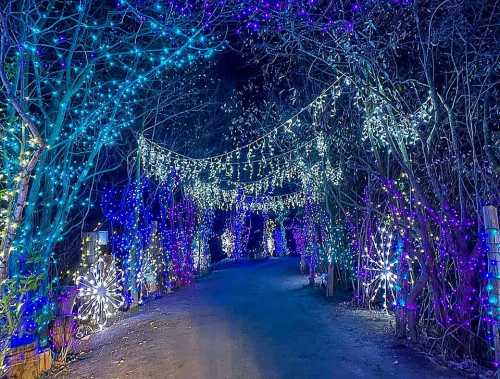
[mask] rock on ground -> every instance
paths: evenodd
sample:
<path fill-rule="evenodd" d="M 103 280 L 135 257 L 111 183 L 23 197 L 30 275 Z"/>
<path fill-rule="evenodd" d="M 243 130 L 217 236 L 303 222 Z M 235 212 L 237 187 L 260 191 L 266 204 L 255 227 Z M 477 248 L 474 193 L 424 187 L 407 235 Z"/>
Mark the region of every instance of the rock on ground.
<path fill-rule="evenodd" d="M 89 343 L 88 352 L 61 372 L 54 374 L 53 378 L 118 378 L 235 379 L 370 378 L 439 379 L 459 377 L 447 369 L 435 366 L 415 352 L 395 343 L 386 330 L 387 319 L 365 312 L 355 312 L 339 305 L 339 300 L 328 300 L 316 289 L 306 286 L 307 278 L 298 274 L 298 261 L 292 257 L 218 266 L 215 271 L 189 287 L 147 304 L 137 312 L 128 314 L 109 328 L 95 335 Z"/>

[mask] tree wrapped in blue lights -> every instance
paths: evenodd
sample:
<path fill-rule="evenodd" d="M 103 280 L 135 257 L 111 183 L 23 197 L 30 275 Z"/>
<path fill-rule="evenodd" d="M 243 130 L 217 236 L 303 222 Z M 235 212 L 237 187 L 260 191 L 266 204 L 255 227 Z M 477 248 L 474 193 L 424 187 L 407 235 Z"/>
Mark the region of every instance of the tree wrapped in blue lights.
<path fill-rule="evenodd" d="M 141 281 L 152 263 L 148 250 L 153 236 L 152 203 L 154 199 L 152 193 L 151 182 L 145 178 L 139 178 L 121 189 L 113 188 L 106 191 L 102 199 L 102 209 L 110 224 L 111 232 L 112 253 L 116 258 L 124 276 L 123 283 L 126 293 L 126 301 L 129 306 L 135 300 L 139 299 L 141 291 Z"/>
<path fill-rule="evenodd" d="M 209 245 L 210 240 L 213 234 L 213 224 L 215 216 L 215 212 L 211 209 L 206 209 L 198 212 L 198 218 L 196 232 L 193 242 L 193 256 L 194 266 L 198 274 L 204 273 L 208 270 L 211 260 Z"/>
<path fill-rule="evenodd" d="M 247 253 L 246 250 L 248 240 L 249 232 L 246 226 L 246 222 L 248 210 L 245 206 L 245 199 L 243 191 L 239 190 L 234 207 L 235 208 L 233 212 L 231 212 L 230 219 L 229 223 L 230 223 L 231 230 L 234 236 L 234 249 L 233 253 L 232 258 L 237 259 L 241 259 Z"/>
<path fill-rule="evenodd" d="M 278 213 L 276 219 L 279 227 L 275 229 L 274 236 L 275 241 L 276 245 L 276 251 L 278 256 L 286 256 L 289 252 L 287 241 L 285 222 L 287 214 L 287 212 L 283 211 Z"/>
<path fill-rule="evenodd" d="M 355 269 L 354 254 L 351 247 L 348 230 L 343 223 L 333 223 L 327 218 L 326 222 L 322 223 L 322 227 L 324 228 L 324 235 L 323 244 L 321 248 L 321 257 L 322 265 L 325 267 L 332 263 L 336 282 L 345 288 L 349 287 L 354 279 L 355 275 L 354 270 Z"/>
<path fill-rule="evenodd" d="M 200 21 L 210 16 L 190 17 L 146 2 L 136 3 L 121 1 L 114 5 L 95 1 L 73 2 L 50 1 L 43 3 L 32 1 L 6 1 L 0 10 L 0 79 L 3 88 L 1 98 L 4 107 L 0 121 L 9 123 L 8 140 L 16 154 L 2 156 L 10 163 L 3 165 L 2 190 L 6 204 L 1 226 L 0 278 L 40 278 L 37 289 L 25 295 L 30 298 L 19 303 L 24 309 L 19 333 L 35 334 L 48 325 L 49 316 L 38 322 L 42 315 L 49 315 L 47 294 L 58 279 L 58 274 L 49 274 L 50 268 L 57 262 L 54 252 L 58 244 L 81 220 L 93 205 L 91 195 L 97 179 L 114 166 L 103 166 L 105 157 L 119 139 L 122 131 L 132 127 L 143 114 L 137 109 L 152 91 L 168 96 L 169 87 L 156 85 L 166 72 L 175 73 L 210 57 L 218 47 L 218 40 L 200 29 Z"/>

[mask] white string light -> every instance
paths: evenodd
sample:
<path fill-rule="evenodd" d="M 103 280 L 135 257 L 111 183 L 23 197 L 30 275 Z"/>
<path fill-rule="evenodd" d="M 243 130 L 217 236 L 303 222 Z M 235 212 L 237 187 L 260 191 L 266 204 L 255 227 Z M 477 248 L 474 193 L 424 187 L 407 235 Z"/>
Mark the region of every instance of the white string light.
<path fill-rule="evenodd" d="M 342 179 L 342 170 L 332 165 L 328 157 L 329 142 L 323 132 L 319 130 L 320 121 L 329 97 L 335 100 L 340 94 L 335 82 L 309 104 L 286 121 L 263 136 L 243 146 L 225 153 L 205 158 L 193 158 L 170 150 L 142 137 L 138 140 L 143 169 L 148 176 L 154 177 L 161 182 L 166 181 L 173 172 L 180 177 L 187 194 L 194 199 L 198 206 L 207 209 L 223 209 L 227 210 L 232 208 L 240 192 L 248 198 L 258 199 L 257 204 L 252 206 L 254 210 L 261 211 L 271 210 L 278 211 L 288 208 L 301 206 L 305 203 L 303 194 L 294 193 L 283 196 L 268 196 L 278 189 L 283 189 L 290 184 L 304 188 L 313 188 L 313 192 L 320 193 L 323 181 L 329 181 L 334 184 L 339 184 Z M 300 123 L 300 132 L 312 130 L 312 137 L 302 143 L 303 137 L 298 138 L 294 147 L 285 151 L 277 147 L 283 139 L 283 133 L 299 137 L 293 130 Z M 300 116 L 307 112 L 310 116 L 309 128 L 303 126 Z"/>

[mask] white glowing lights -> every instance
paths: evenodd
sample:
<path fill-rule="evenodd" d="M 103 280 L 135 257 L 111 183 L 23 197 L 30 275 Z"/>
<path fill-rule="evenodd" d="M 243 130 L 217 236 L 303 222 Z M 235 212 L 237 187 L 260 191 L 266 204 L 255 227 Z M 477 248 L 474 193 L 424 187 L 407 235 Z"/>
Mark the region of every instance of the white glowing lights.
<path fill-rule="evenodd" d="M 257 199 L 254 211 L 281 211 L 287 208 L 294 208 L 302 205 L 304 196 L 297 193 L 311 187 L 317 188 L 313 192 L 321 192 L 322 184 L 325 180 L 338 185 L 342 179 L 341 167 L 334 167 L 327 157 L 330 143 L 325 133 L 320 130 L 320 123 L 327 101 L 334 103 L 341 92 L 335 90 L 338 85 L 334 83 L 306 106 L 286 121 L 250 143 L 222 154 L 204 158 L 195 158 L 186 156 L 168 149 L 142 137 L 138 141 L 144 170 L 147 175 L 162 181 L 167 180 L 174 170 L 176 175 L 181 178 L 186 192 L 201 208 L 221 209 L 230 210 L 241 192 L 248 198 Z M 290 182 L 301 189 L 293 193 L 282 196 L 269 196 L 283 191 L 275 191 L 286 187 Z M 283 140 L 287 141 L 284 148 Z"/>
<path fill-rule="evenodd" d="M 430 99 L 423 103 L 420 108 L 413 113 L 408 113 L 398 109 L 394 109 L 393 105 L 381 96 L 374 92 L 370 92 L 366 98 L 362 100 L 362 106 L 366 113 L 366 117 L 363 123 L 363 140 L 371 140 L 375 145 L 387 147 L 394 143 L 409 146 L 413 145 L 420 139 L 419 130 L 420 126 L 429 123 L 431 119 L 432 109 Z"/>
<path fill-rule="evenodd" d="M 234 246 L 235 238 L 233 233 L 228 227 L 224 232 L 221 237 L 222 249 L 225 254 L 230 258 L 232 257 L 234 250 Z"/>
<path fill-rule="evenodd" d="M 150 252 L 149 248 L 145 253 L 141 264 L 137 274 L 137 286 L 142 294 L 147 295 L 154 290 L 157 281 L 158 265 L 156 261 Z"/>
<path fill-rule="evenodd" d="M 275 248 L 274 231 L 276 227 L 276 223 L 272 220 L 268 219 L 265 224 L 264 239 L 264 251 L 267 253 L 265 254 L 271 256 L 275 255 Z"/>
<path fill-rule="evenodd" d="M 114 261 L 106 262 L 104 257 L 99 257 L 97 261 L 92 265 L 87 273 L 77 278 L 76 283 L 79 291 L 77 297 L 79 303 L 78 318 L 84 321 L 89 321 L 95 324 L 101 329 L 105 326 L 109 318 L 115 314 L 119 307 L 123 305 L 124 301 L 121 284 L 119 283 L 120 271 L 116 269 Z"/>
<path fill-rule="evenodd" d="M 395 270 L 398 264 L 398 259 L 394 250 L 394 235 L 384 227 L 380 227 L 376 235 L 372 236 L 372 248 L 365 247 L 364 257 L 366 260 L 366 265 L 364 269 L 367 274 L 363 283 L 367 296 L 370 296 L 370 302 L 375 301 L 378 296 L 382 296 L 384 310 L 388 311 L 389 305 L 395 300 L 395 284 L 397 280 L 397 276 Z"/>
<path fill-rule="evenodd" d="M 210 255 L 208 249 L 208 241 L 204 241 L 200 235 L 197 235 L 193 241 L 193 261 L 195 268 L 198 273 L 202 273 L 207 271 L 209 267 L 210 263 Z"/>

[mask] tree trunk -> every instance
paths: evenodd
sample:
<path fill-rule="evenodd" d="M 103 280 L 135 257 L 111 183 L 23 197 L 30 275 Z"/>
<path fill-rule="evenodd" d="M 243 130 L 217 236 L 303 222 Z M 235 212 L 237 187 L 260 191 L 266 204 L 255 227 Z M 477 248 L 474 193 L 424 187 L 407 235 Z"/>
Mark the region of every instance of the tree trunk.
<path fill-rule="evenodd" d="M 500 298 L 500 281 L 495 278 L 499 278 L 500 272 L 498 262 L 500 262 L 500 244 L 499 223 L 497 211 L 496 207 L 490 205 L 483 207 L 483 212 L 484 226 L 487 233 L 488 255 L 488 277 L 493 288 L 490 292 L 489 297 L 493 313 L 492 317 L 495 321 L 498 316 L 498 302 Z M 494 363 L 496 366 L 500 361 L 500 335 L 498 326 L 496 322 L 494 322 L 491 327 L 492 327 L 493 340 L 495 352 Z M 500 378 L 500 370 L 495 377 Z"/>
<path fill-rule="evenodd" d="M 12 246 L 19 226 L 22 220 L 24 209 L 26 205 L 26 200 L 30 186 L 30 179 L 42 152 L 46 146 L 42 145 L 35 152 L 27 166 L 23 170 L 18 187 L 18 195 L 12 216 L 12 220 L 9 220 L 5 237 L 2 242 L 0 250 L 1 254 L 0 259 L 4 263 L 0 265 L 0 281 L 4 279 L 8 276 L 8 262 Z"/>
<path fill-rule="evenodd" d="M 398 308 L 396 312 L 395 318 L 396 322 L 396 330 L 395 330 L 397 338 L 406 339 L 407 335 L 408 322 L 407 321 L 407 315 L 404 308 Z M 415 325 L 415 323 L 412 324 Z"/>

